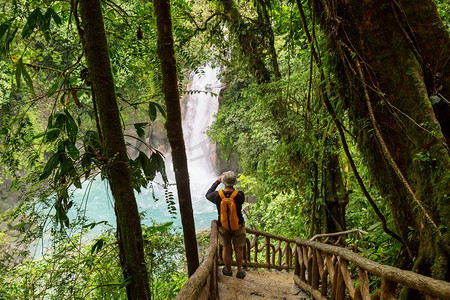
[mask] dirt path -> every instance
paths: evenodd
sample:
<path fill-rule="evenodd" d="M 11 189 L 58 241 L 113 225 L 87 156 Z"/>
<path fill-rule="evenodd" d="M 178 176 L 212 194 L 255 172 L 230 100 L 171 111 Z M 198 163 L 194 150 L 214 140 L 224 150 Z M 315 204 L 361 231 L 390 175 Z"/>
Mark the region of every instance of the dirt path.
<path fill-rule="evenodd" d="M 247 270 L 246 277 L 242 280 L 232 277 L 222 275 L 221 267 L 218 272 L 218 279 L 220 300 L 236 300 L 259 299 L 302 300 L 307 300 L 311 299 L 309 295 L 299 289 L 294 283 L 292 274 L 276 271 Z M 236 270 L 233 270 L 235 276 Z"/>

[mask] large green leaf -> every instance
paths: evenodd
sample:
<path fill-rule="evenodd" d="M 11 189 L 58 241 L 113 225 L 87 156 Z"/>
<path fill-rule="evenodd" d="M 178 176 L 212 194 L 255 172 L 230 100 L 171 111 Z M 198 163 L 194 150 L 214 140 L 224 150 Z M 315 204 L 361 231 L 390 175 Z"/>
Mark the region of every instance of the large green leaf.
<path fill-rule="evenodd" d="M 62 186 L 59 190 L 58 195 L 58 197 L 54 207 L 55 207 L 55 218 L 60 224 L 62 228 L 64 226 L 69 227 L 69 219 L 67 215 L 67 212 L 69 208 L 67 201 L 69 197 L 68 194 L 67 188 L 66 186 Z"/>
<path fill-rule="evenodd" d="M 52 155 L 45 166 L 44 169 L 39 178 L 39 180 L 43 180 L 49 177 L 50 175 L 57 166 L 59 163 L 59 157 L 60 157 L 59 153 L 56 153 Z"/>
<path fill-rule="evenodd" d="M 72 142 L 70 140 L 67 146 L 67 152 L 69 155 L 75 159 L 81 154 L 76 146 L 75 142 Z"/>
<path fill-rule="evenodd" d="M 157 110 L 159 110 L 159 111 L 164 118 L 166 118 L 166 114 L 165 110 L 160 104 L 156 102 L 150 101 L 149 104 L 149 116 L 152 121 L 154 121 L 156 118 Z"/>
<path fill-rule="evenodd" d="M 53 8 L 49 8 L 51 15 L 54 21 L 57 25 L 61 25 L 62 23 L 62 21 L 58 14 L 55 12 Z"/>
<path fill-rule="evenodd" d="M 63 129 L 64 125 L 66 122 L 66 117 L 65 113 L 58 112 L 53 115 L 53 119 L 55 120 L 52 126 L 52 128 L 56 128 Z"/>
<path fill-rule="evenodd" d="M 66 120 L 66 115 L 63 113 L 56 113 L 54 114 L 49 116 L 48 120 L 47 131 L 45 135 L 46 136 L 46 140 L 50 142 L 55 141 L 59 136 L 62 130 Z"/>
<path fill-rule="evenodd" d="M 154 102 L 149 102 L 149 117 L 151 121 L 155 121 L 157 116 L 157 110 L 156 106 Z"/>
<path fill-rule="evenodd" d="M 6 34 L 4 46 L 1 49 L 1 53 L 8 53 L 10 45 L 14 38 L 18 30 L 18 27 L 12 30 L 12 27 L 9 27 Z"/>
<path fill-rule="evenodd" d="M 164 181 L 166 184 L 168 181 L 167 176 L 165 170 L 165 165 L 164 160 L 162 156 L 159 152 L 156 152 L 152 154 L 150 160 L 152 167 L 152 168 L 161 174 Z"/>
<path fill-rule="evenodd" d="M 49 97 L 50 96 L 60 88 L 61 84 L 64 80 L 64 78 L 61 78 L 57 80 L 50 88 L 50 90 L 49 88 L 46 93 Z"/>
<path fill-rule="evenodd" d="M 49 142 L 55 141 L 58 137 L 61 131 L 61 129 L 59 128 L 51 128 L 46 131 L 45 136 L 46 140 Z"/>
<path fill-rule="evenodd" d="M 16 84 L 19 89 L 21 85 L 21 80 L 23 64 L 22 58 L 20 58 L 17 62 L 16 66 L 16 70 L 15 74 Z"/>
<path fill-rule="evenodd" d="M 103 246 L 105 243 L 105 241 L 101 238 L 97 240 L 95 244 L 91 247 L 91 254 L 93 254 L 101 250 Z"/>
<path fill-rule="evenodd" d="M 143 138 L 145 133 L 144 127 L 148 124 L 146 123 L 135 123 L 134 126 L 139 137 Z"/>
<path fill-rule="evenodd" d="M 36 28 L 44 21 L 44 17 L 42 14 L 41 10 L 37 7 L 29 16 L 25 25 L 23 28 L 22 33 L 22 37 L 25 38 L 29 37 L 33 32 L 35 28 Z"/>
<path fill-rule="evenodd" d="M 65 110 L 66 120 L 66 131 L 70 141 L 73 143 L 75 143 L 77 137 L 78 131 L 78 127 L 75 121 L 69 112 L 70 111 Z"/>
<path fill-rule="evenodd" d="M 15 19 L 13 18 L 11 19 L 10 19 L 0 25 L 0 40 L 4 35 L 10 28 L 12 24 L 12 21 Z"/>
<path fill-rule="evenodd" d="M 32 80 L 25 67 L 26 66 L 22 64 L 22 68 L 21 69 L 23 77 L 28 87 L 33 95 L 34 96 L 35 96 L 35 92 Z"/>
<path fill-rule="evenodd" d="M 147 178 L 148 179 L 153 180 L 153 177 L 154 179 L 156 173 L 156 169 L 154 165 L 152 165 L 150 160 L 147 156 L 146 154 L 141 151 L 140 150 L 138 158 L 141 164 L 141 167 L 143 171 Z"/>
<path fill-rule="evenodd" d="M 71 159 L 67 157 L 63 157 L 61 164 L 61 173 L 63 177 L 66 174 L 73 172 L 74 168 L 73 162 L 72 159 Z"/>

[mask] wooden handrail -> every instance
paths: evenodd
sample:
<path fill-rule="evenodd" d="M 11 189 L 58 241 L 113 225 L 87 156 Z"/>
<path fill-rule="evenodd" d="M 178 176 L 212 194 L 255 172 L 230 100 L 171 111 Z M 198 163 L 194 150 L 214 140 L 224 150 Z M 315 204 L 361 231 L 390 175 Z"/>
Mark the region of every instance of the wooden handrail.
<path fill-rule="evenodd" d="M 450 282 L 435 279 L 416 273 L 380 264 L 365 258 L 347 249 L 323 243 L 298 238 L 294 239 L 277 236 L 269 233 L 247 228 L 247 235 L 254 235 L 251 242 L 247 236 L 244 252 L 244 267 L 250 267 L 294 271 L 294 282 L 316 299 L 325 300 L 331 295 L 331 299 L 342 300 L 347 298 L 368 300 L 373 299 L 394 299 L 400 285 L 416 290 L 423 294 L 426 299 L 450 299 Z M 216 299 L 217 293 L 217 267 L 218 263 L 217 244 L 217 221 L 212 221 L 211 226 L 210 244 L 203 262 L 197 270 L 181 289 L 176 298 L 177 300 Z M 377 276 L 381 278 L 381 285 L 376 292 L 369 289 L 369 276 Z M 358 281 L 358 285 L 355 287 L 354 281 Z M 350 268 L 351 263 L 355 268 Z"/>
<path fill-rule="evenodd" d="M 380 264 L 365 258 L 344 248 L 307 240 L 296 238 L 298 255 L 304 257 L 299 263 L 300 272 L 295 276 L 294 280 L 299 286 L 312 294 L 317 299 L 326 299 L 323 286 L 321 291 L 312 284 L 316 279 L 313 272 L 308 272 L 308 276 L 305 275 L 305 269 L 311 270 L 315 268 L 321 269 L 320 273 L 327 276 L 320 276 L 322 284 L 327 283 L 327 277 L 329 278 L 332 286 L 332 297 L 336 299 L 344 299 L 346 289 L 351 299 L 378 299 L 379 294 L 383 295 L 381 298 L 394 295 L 397 284 L 401 284 L 407 287 L 421 292 L 427 297 L 438 297 L 444 299 L 450 299 L 450 283 L 445 281 L 434 279 L 414 272 Z M 368 278 L 368 273 L 381 277 L 382 281 L 381 288 L 378 293 L 371 298 L 369 293 Z M 349 270 L 349 262 L 358 267 L 358 277 L 359 285 L 355 290 Z M 308 261 L 310 258 L 305 258 L 305 254 L 310 252 L 310 250 L 315 251 L 317 256 L 324 260 L 324 263 L 318 264 L 314 261 Z M 311 256 L 307 254 L 306 257 Z"/>
<path fill-rule="evenodd" d="M 368 234 L 368 232 L 358 229 L 354 229 L 350 230 L 338 232 L 323 234 L 318 234 L 313 236 L 310 240 L 310 241 L 314 241 L 316 238 L 327 237 L 332 237 L 346 235 L 350 233 L 364 234 Z"/>
<path fill-rule="evenodd" d="M 244 261 L 243 263 L 244 267 L 260 268 L 282 270 L 293 270 L 294 266 L 293 261 L 294 249 L 296 243 L 295 239 L 286 238 L 281 236 L 277 236 L 269 233 L 249 228 L 246 228 L 247 240 L 244 251 Z M 254 235 L 250 242 L 248 235 Z M 258 243 L 260 237 L 262 243 Z M 231 264 L 236 265 L 235 260 Z M 220 260 L 219 263 L 223 263 Z"/>
<path fill-rule="evenodd" d="M 178 300 L 186 300 L 209 299 L 215 299 L 215 295 L 217 292 L 217 226 L 217 220 L 213 220 L 211 223 L 210 245 L 206 252 L 205 257 L 202 263 L 196 271 L 183 286 L 175 299 Z"/>

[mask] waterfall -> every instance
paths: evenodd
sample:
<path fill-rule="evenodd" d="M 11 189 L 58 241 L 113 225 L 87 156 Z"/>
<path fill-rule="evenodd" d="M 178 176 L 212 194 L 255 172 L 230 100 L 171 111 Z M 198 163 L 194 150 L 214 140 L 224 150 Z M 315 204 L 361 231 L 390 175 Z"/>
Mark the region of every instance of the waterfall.
<path fill-rule="evenodd" d="M 190 91 L 194 92 L 186 97 L 186 101 L 185 112 L 183 118 L 183 130 L 190 175 L 193 187 L 197 184 L 204 182 L 210 178 L 214 179 L 217 175 L 214 169 L 212 161 L 215 157 L 215 146 L 212 145 L 205 133 L 207 129 L 213 122 L 214 116 L 218 109 L 218 95 L 221 88 L 221 84 L 217 77 L 218 69 L 213 69 L 209 66 L 205 66 L 203 74 L 193 74 L 191 77 Z"/>
<path fill-rule="evenodd" d="M 191 193 L 196 229 L 209 228 L 212 220 L 217 218 L 216 206 L 206 200 L 205 195 L 207 190 L 216 179 L 218 175 L 214 170 L 212 159 L 215 159 L 215 146 L 211 144 L 205 133 L 207 129 L 212 123 L 218 108 L 218 96 L 222 83 L 217 79 L 218 69 L 214 69 L 209 66 L 205 66 L 202 74 L 191 74 L 188 90 L 197 92 L 187 93 L 183 98 L 183 129 L 189 168 Z M 94 222 L 106 221 L 114 227 L 116 223 L 112 196 L 107 182 L 98 178 L 91 183 L 83 183 L 83 189 L 73 190 L 74 202 L 82 207 L 86 207 L 85 215 Z M 164 190 L 159 184 L 153 183 L 152 188 L 144 189 L 135 196 L 140 210 L 146 213 L 143 223 L 150 224 L 150 218 L 158 223 L 167 222 L 173 222 L 176 226 L 181 227 L 181 220 L 178 211 L 175 219 L 169 212 L 165 201 Z M 165 158 L 167 175 L 170 183 L 175 183 L 171 154 L 167 154 Z M 100 228 L 96 227 L 86 238 L 90 239 L 100 232 Z M 171 185 L 169 188 L 177 199 L 175 186 Z M 75 212 L 70 210 L 69 215 L 72 219 L 76 218 Z M 178 201 L 175 199 L 177 209 L 178 210 Z M 161 182 L 161 178 L 155 180 Z M 211 93 L 217 94 L 214 97 Z"/>
<path fill-rule="evenodd" d="M 191 74 L 189 89 L 193 93 L 187 93 L 182 99 L 184 104 L 182 122 L 187 155 L 190 180 L 191 194 L 196 230 L 209 228 L 212 220 L 217 218 L 216 206 L 205 198 L 206 191 L 216 179 L 217 175 L 212 164 L 215 157 L 215 146 L 211 144 L 205 133 L 207 129 L 212 123 L 218 108 L 218 95 L 222 86 L 217 77 L 218 69 L 205 66 L 201 74 Z M 86 209 L 81 213 L 91 221 L 98 222 L 106 221 L 111 226 L 115 227 L 116 221 L 112 196 L 109 189 L 109 184 L 98 177 L 95 181 L 83 183 L 83 188 L 70 190 L 76 206 Z M 169 213 L 168 206 L 165 201 L 164 190 L 159 184 L 153 183 L 152 188 L 142 189 L 140 194 L 136 194 L 136 200 L 140 211 L 146 212 L 142 223 L 149 225 L 152 218 L 156 223 L 173 222 L 176 227 L 181 228 L 181 220 L 178 209 L 178 202 L 176 205 L 177 213 L 175 217 Z M 50 242 L 49 234 L 45 234 L 41 242 L 31 245 L 29 249 L 35 258 L 41 258 Z M 99 225 L 83 236 L 82 241 L 87 242 L 95 238 L 101 231 L 111 227 L 104 225 Z M 170 153 L 165 161 L 167 175 L 170 183 L 175 183 L 172 161 Z M 74 221 L 77 217 L 77 212 L 72 209 L 68 213 L 69 218 Z M 176 197 L 176 187 L 172 185 L 168 187 Z M 47 228 L 52 226 L 49 221 Z M 161 183 L 162 179 L 155 179 Z"/>
<path fill-rule="evenodd" d="M 209 228 L 212 220 L 217 218 L 217 211 L 215 205 L 205 199 L 205 193 L 218 176 L 215 171 L 214 166 L 216 157 L 215 148 L 206 135 L 206 131 L 213 121 L 218 108 L 218 95 L 222 86 L 221 82 L 217 79 L 218 69 L 206 65 L 201 73 L 197 74 L 191 73 L 190 82 L 187 87 L 187 91 L 181 100 L 183 133 L 188 163 L 192 204 L 196 229 Z M 146 211 L 148 216 L 158 222 L 173 221 L 177 226 L 181 226 L 179 211 L 176 220 L 171 217 L 164 199 L 164 192 L 161 188 L 156 194 L 160 200 L 152 201 L 153 190 L 146 189 L 136 196 L 140 210 Z M 165 156 L 165 166 L 168 179 L 170 183 L 175 183 L 175 175 L 173 170 L 172 157 L 169 151 Z M 168 188 L 177 197 L 177 189 L 173 185 Z M 163 182 L 158 175 L 156 181 Z M 178 202 L 175 206 L 178 212 Z M 153 187 L 158 188 L 154 183 Z"/>
<path fill-rule="evenodd" d="M 206 134 L 206 131 L 213 121 L 218 108 L 218 95 L 222 86 L 221 82 L 217 79 L 218 69 L 208 65 L 203 68 L 203 72 L 199 74 L 191 74 L 188 89 L 188 93 L 182 98 L 182 125 L 187 157 L 191 191 L 191 195 L 196 229 L 205 228 L 209 228 L 211 220 L 217 217 L 216 206 L 205 199 L 205 193 L 218 176 L 214 168 L 214 160 L 216 159 L 215 146 L 211 143 Z M 170 182 L 175 182 L 171 158 L 169 155 L 166 160 L 166 168 Z"/>

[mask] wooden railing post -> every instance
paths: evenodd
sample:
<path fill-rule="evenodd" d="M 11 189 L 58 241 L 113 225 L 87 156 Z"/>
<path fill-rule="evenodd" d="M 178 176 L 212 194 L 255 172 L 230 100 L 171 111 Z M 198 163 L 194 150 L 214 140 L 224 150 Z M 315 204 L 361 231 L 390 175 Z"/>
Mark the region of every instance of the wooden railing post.
<path fill-rule="evenodd" d="M 250 256 L 251 246 L 250 242 L 248 238 L 246 238 L 246 243 L 245 247 L 246 247 L 244 252 L 245 256 L 244 254 L 244 266 L 246 266 L 249 261 L 250 263 L 251 258 Z"/>
<path fill-rule="evenodd" d="M 278 240 L 277 244 L 275 248 L 274 252 L 277 252 L 278 254 L 278 266 L 281 266 L 282 264 L 282 257 L 281 242 L 282 244 L 281 240 Z"/>
<path fill-rule="evenodd" d="M 270 256 L 271 258 L 270 253 L 270 237 L 266 236 L 265 239 L 266 254 L 265 252 L 266 260 L 267 265 L 268 263 L 268 268 L 266 269 L 270 269 Z"/>
<path fill-rule="evenodd" d="M 312 260 L 311 277 L 310 284 L 313 289 L 318 289 L 319 285 L 319 278 L 318 263 L 317 258 L 315 254 L 316 251 L 313 248 L 312 255 Z"/>
<path fill-rule="evenodd" d="M 321 283 L 322 285 L 321 296 L 326 298 L 328 294 L 328 282 L 327 278 L 328 276 L 328 272 L 325 268 L 321 276 Z"/>
<path fill-rule="evenodd" d="M 292 250 L 290 246 L 289 242 L 286 242 L 287 246 L 286 253 L 286 257 L 288 269 L 289 272 L 292 268 Z"/>
<path fill-rule="evenodd" d="M 297 251 L 299 258 L 300 272 L 299 276 L 302 281 L 305 281 L 306 279 L 306 269 L 305 262 L 303 256 L 303 247 L 297 244 L 297 248 L 298 252 Z"/>
<path fill-rule="evenodd" d="M 355 295 L 355 290 L 352 281 L 351 276 L 349 272 L 348 267 L 349 264 L 347 260 L 339 258 L 339 261 L 340 269 L 345 285 L 351 298 L 353 299 Z"/>
<path fill-rule="evenodd" d="M 210 295 L 211 299 L 216 299 L 217 297 L 218 290 L 217 281 L 217 277 L 218 259 L 218 249 L 216 249 L 214 259 L 213 266 L 211 271 L 211 275 L 212 281 L 210 287 Z"/>
<path fill-rule="evenodd" d="M 310 285 L 312 284 L 313 267 L 313 258 L 310 256 L 308 256 L 307 271 L 307 279 Z"/>
<path fill-rule="evenodd" d="M 299 248 L 297 244 L 295 244 L 294 247 L 294 275 L 299 276 L 300 272 L 300 267 L 299 256 L 300 258 L 298 251 L 299 253 Z"/>
<path fill-rule="evenodd" d="M 259 235 L 255 235 L 254 239 L 255 243 L 252 242 L 252 247 L 253 245 L 254 243 L 254 261 L 257 262 L 258 262 L 258 239 Z"/>
<path fill-rule="evenodd" d="M 340 265 L 341 263 L 339 259 L 338 260 L 335 266 L 334 273 L 334 283 L 332 288 L 332 292 L 331 299 L 334 300 L 344 300 L 345 298 L 345 284 L 341 270 Z"/>
<path fill-rule="evenodd" d="M 397 284 L 397 283 L 391 281 L 385 277 L 382 277 L 381 288 L 381 299 L 384 300 L 388 300 L 395 299 L 395 292 Z"/>
<path fill-rule="evenodd" d="M 368 276 L 367 271 L 359 267 L 358 268 L 358 276 L 359 284 L 356 290 L 355 295 L 355 299 L 360 300 L 369 300 L 371 299 L 370 295 L 369 286 Z"/>

